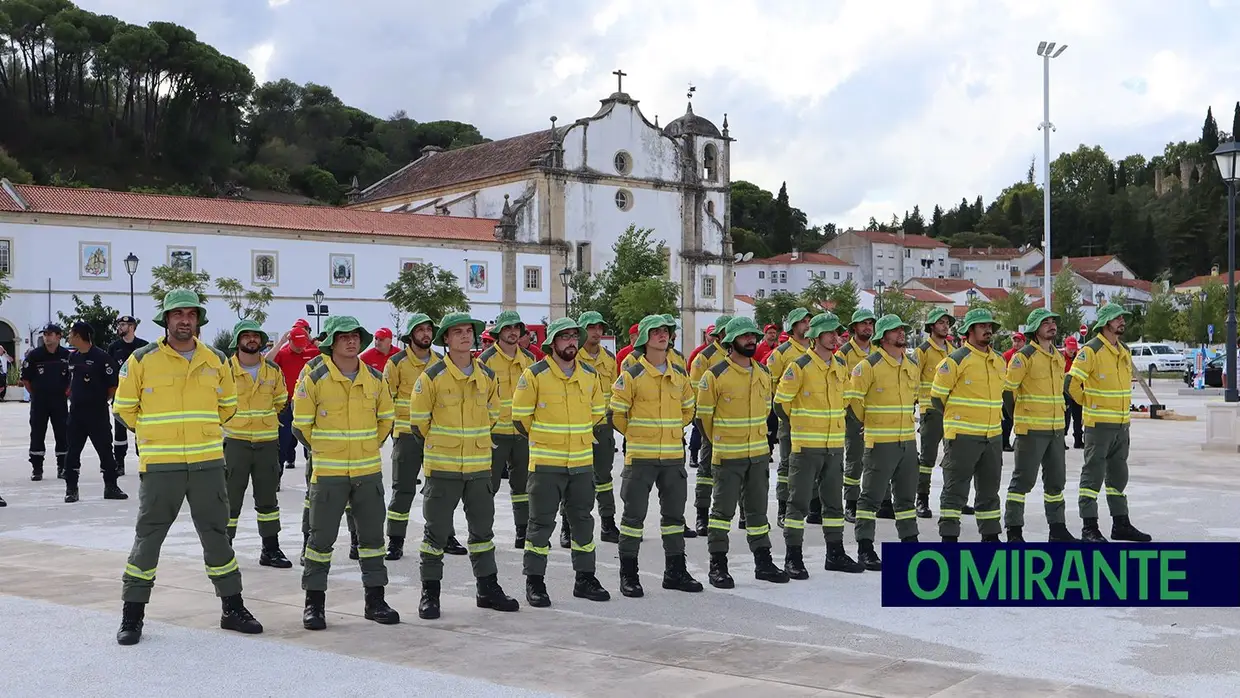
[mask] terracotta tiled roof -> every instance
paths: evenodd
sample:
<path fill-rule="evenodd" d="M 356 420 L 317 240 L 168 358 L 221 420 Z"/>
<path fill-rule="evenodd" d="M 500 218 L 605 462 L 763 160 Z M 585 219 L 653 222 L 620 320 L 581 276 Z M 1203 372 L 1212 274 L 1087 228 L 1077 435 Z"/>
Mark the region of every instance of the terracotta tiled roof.
<path fill-rule="evenodd" d="M 767 258 L 756 258 L 742 264 L 778 265 L 783 264 L 810 264 L 850 266 L 846 262 L 833 255 L 817 252 L 799 252 L 796 259 L 793 259 L 792 253 L 786 253 Z"/>
<path fill-rule="evenodd" d="M 987 259 L 1008 260 L 1018 258 L 1025 253 L 1017 248 L 978 248 L 953 248 L 948 252 L 948 256 L 955 259 L 964 260 L 983 260 Z"/>
<path fill-rule="evenodd" d="M 1079 257 L 1068 258 L 1068 264 L 1075 271 L 1095 272 L 1110 262 L 1117 259 L 1114 255 L 1103 255 L 1101 256 Z M 1058 274 L 1063 268 L 1064 258 L 1055 258 L 1051 264 L 1051 274 Z M 1025 273 L 1034 274 L 1041 273 L 1043 269 L 1043 262 L 1038 262 Z"/>
<path fill-rule="evenodd" d="M 915 248 L 923 248 L 928 249 L 949 247 L 945 243 L 924 235 L 907 235 L 902 239 L 895 233 L 876 231 L 850 230 L 846 232 L 855 234 L 871 242 L 892 244 Z"/>
<path fill-rule="evenodd" d="M 993 287 L 979 287 L 980 291 L 988 298 L 992 301 L 999 300 L 1005 298 L 1009 295 L 1009 291 L 1005 288 Z"/>
<path fill-rule="evenodd" d="M 1227 272 L 1221 270 L 1218 274 L 1210 274 L 1200 275 L 1187 280 L 1175 286 L 1175 291 L 1181 291 L 1189 289 L 1198 289 L 1212 282 L 1226 286 L 1228 278 Z M 1240 278 L 1240 270 L 1237 270 L 1236 275 Z"/>
<path fill-rule="evenodd" d="M 365 190 L 357 203 L 363 203 L 399 195 L 430 190 L 454 184 L 469 182 L 530 169 L 539 165 L 552 145 L 552 130 L 546 130 L 458 149 L 426 154 Z M 567 127 L 561 127 L 557 132 L 567 131 Z"/>
<path fill-rule="evenodd" d="M 1137 279 L 1128 279 L 1104 272 L 1078 271 L 1074 268 L 1073 270 L 1080 276 L 1094 284 L 1120 286 L 1130 288 L 1135 288 L 1152 293 L 1153 283 Z"/>
<path fill-rule="evenodd" d="M 743 295 L 739 294 L 734 296 L 735 299 L 746 303 L 752 305 L 754 305 L 756 302 L 754 298 L 748 295 Z"/>
<path fill-rule="evenodd" d="M 938 292 L 948 294 L 962 292 L 971 289 L 975 289 L 982 290 L 973 282 L 966 279 L 936 278 L 925 277 L 911 279 L 909 283 L 915 282 L 923 286 L 934 290 Z"/>
<path fill-rule="evenodd" d="M 1041 289 L 1026 289 L 1027 295 L 1032 307 L 1041 307 L 1042 301 Z M 1082 307 L 1094 307 L 1096 304 L 1090 299 L 1086 298 L 1082 295 L 1079 301 Z M 1052 293 L 1051 302 L 1054 306 L 1054 297 Z"/>
<path fill-rule="evenodd" d="M 925 289 L 913 288 L 906 288 L 902 291 L 904 296 L 917 301 L 942 304 L 951 303 L 951 299 L 935 291 Z"/>
<path fill-rule="evenodd" d="M 291 230 L 389 237 L 431 238 L 479 241 L 494 240 L 495 220 L 449 216 L 437 216 L 353 210 L 327 206 L 305 206 L 204 198 L 29 185 L 14 185 L 15 189 L 28 205 L 26 213 L 59 214 L 106 218 L 128 218 L 154 221 L 236 226 L 247 228 Z M 0 189 L 0 207 L 15 203 Z M 4 210 L 22 210 L 19 206 Z"/>

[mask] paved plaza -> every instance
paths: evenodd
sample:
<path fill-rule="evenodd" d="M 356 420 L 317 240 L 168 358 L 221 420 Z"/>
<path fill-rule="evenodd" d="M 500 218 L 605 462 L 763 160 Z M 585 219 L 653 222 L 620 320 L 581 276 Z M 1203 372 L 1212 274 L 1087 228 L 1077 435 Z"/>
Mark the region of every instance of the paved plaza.
<path fill-rule="evenodd" d="M 261 636 L 243 636 L 218 630 L 219 604 L 204 573 L 199 545 L 185 507 L 166 542 L 142 644 L 120 648 L 113 639 L 120 617 L 120 576 L 133 536 L 138 486 L 135 459 L 120 484 L 132 497 L 126 502 L 104 501 L 94 453 L 83 455 L 82 502 L 64 505 L 62 481 L 28 482 L 27 404 L 0 403 L 0 492 L 10 505 L 0 511 L 0 667 L 4 696 L 76 696 L 166 695 L 328 696 L 391 693 L 434 696 L 870 696 L 899 697 L 1160 695 L 1194 697 L 1240 695 L 1240 609 L 882 609 L 879 573 L 845 575 L 822 572 L 822 537 L 806 534 L 810 580 L 779 585 L 756 581 L 742 535 L 733 532 L 731 562 L 737 588 L 689 594 L 661 590 L 662 553 L 656 536 L 648 534 L 642 549 L 643 600 L 619 596 L 617 546 L 599 542 L 599 578 L 614 596 L 607 604 L 572 598 L 569 554 L 554 543 L 547 579 L 554 607 L 534 610 L 525 605 L 520 553 L 512 548 L 512 517 L 505 482 L 497 499 L 496 538 L 501 585 L 523 605 L 516 615 L 475 609 L 468 560 L 447 557 L 441 620 L 418 620 L 417 552 L 390 565 L 389 601 L 402 615 L 402 625 L 382 626 L 363 620 L 360 572 L 347 557 L 347 537 L 338 542 L 328 593 L 329 629 L 319 633 L 301 629 L 300 567 L 282 571 L 257 566 L 259 544 L 251 505 L 243 514 L 236 544 L 249 607 L 267 628 Z M 1133 421 L 1130 495 L 1133 522 L 1160 541 L 1240 541 L 1240 456 L 1202 452 L 1206 397 L 1176 395 L 1182 383 L 1158 380 L 1154 389 L 1168 407 L 1199 421 Z M 281 499 L 284 549 L 294 560 L 299 550 L 304 470 L 286 471 Z M 1069 450 L 1068 525 L 1079 535 L 1074 494 L 1084 452 Z M 701 538 L 686 541 L 692 574 L 706 583 L 706 542 Z M 1040 506 L 1029 506 L 1028 540 L 1046 539 Z M 879 521 L 879 541 L 895 541 L 893 521 Z M 923 540 L 937 539 L 935 520 L 920 520 Z M 966 517 L 962 540 L 977 540 L 976 526 Z M 420 496 L 413 510 L 411 532 L 421 530 Z M 775 560 L 782 564 L 783 539 L 774 528 Z M 935 511 L 942 477 L 936 471 L 933 504 Z M 458 511 L 457 529 L 464 538 L 464 518 Z M 1004 487 L 1013 461 L 1006 453 Z"/>

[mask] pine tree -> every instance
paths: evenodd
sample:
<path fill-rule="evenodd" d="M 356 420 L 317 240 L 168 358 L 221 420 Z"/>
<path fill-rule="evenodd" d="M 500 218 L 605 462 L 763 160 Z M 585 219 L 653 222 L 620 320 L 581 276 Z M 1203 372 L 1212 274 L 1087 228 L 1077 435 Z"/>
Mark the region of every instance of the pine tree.
<path fill-rule="evenodd" d="M 1212 109 L 1208 107 L 1206 117 L 1202 129 L 1202 134 L 1200 142 L 1203 152 L 1208 154 L 1217 148 L 1219 144 L 1219 133 L 1217 123 L 1212 114 Z"/>
<path fill-rule="evenodd" d="M 1115 188 L 1122 191 L 1129 185 L 1128 176 L 1125 164 L 1123 160 L 1120 160 L 1115 171 Z"/>
<path fill-rule="evenodd" d="M 777 254 L 790 252 L 794 242 L 794 222 L 786 186 L 786 182 L 782 183 L 775 202 L 773 240 L 772 250 Z"/>
<path fill-rule="evenodd" d="M 915 234 L 920 235 L 924 234 L 926 228 L 925 221 L 921 213 L 918 205 L 915 205 L 911 214 L 907 213 L 903 224 L 903 228 L 907 234 L 911 235 Z"/>
<path fill-rule="evenodd" d="M 929 236 L 933 238 L 938 238 L 942 235 L 943 229 L 943 217 L 944 213 L 942 207 L 936 204 L 933 210 L 929 231 Z"/>

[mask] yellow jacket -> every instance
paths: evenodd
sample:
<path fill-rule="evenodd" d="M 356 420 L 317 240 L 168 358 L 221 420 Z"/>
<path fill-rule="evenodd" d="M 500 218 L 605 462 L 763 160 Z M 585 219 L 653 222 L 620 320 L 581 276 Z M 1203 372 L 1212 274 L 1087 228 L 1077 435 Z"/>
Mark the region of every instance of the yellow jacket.
<path fill-rule="evenodd" d="M 880 350 L 876 343 L 872 342 L 867 349 L 863 349 L 856 344 L 856 337 L 852 338 L 837 350 L 836 354 L 842 356 L 850 372 L 854 370 L 856 366 L 875 352 Z"/>
<path fill-rule="evenodd" d="M 1130 423 L 1132 360 L 1129 349 L 1123 342 L 1113 345 L 1099 334 L 1084 345 L 1075 357 L 1069 376 L 1069 395 L 1082 406 L 1084 427 L 1091 427 L 1097 424 L 1126 425 Z"/>
<path fill-rule="evenodd" d="M 381 473 L 380 447 L 392 431 L 395 415 L 394 402 L 380 372 L 359 361 L 359 372 L 355 380 L 351 380 L 341 373 L 332 360 L 326 358 L 312 367 L 308 364 L 301 376 L 294 395 L 293 424 L 299 439 L 311 449 L 313 464 L 312 483 L 323 477 L 359 477 Z"/>
<path fill-rule="evenodd" d="M 587 350 L 582 346 L 578 351 L 576 357 L 577 362 L 588 366 L 593 369 L 598 376 L 603 392 L 605 405 L 610 403 L 613 385 L 616 380 L 618 369 L 615 354 L 605 347 L 600 345 L 598 355 L 590 356 Z"/>
<path fill-rule="evenodd" d="M 695 387 L 700 385 L 703 375 L 711 368 L 717 364 L 726 360 L 727 353 L 717 341 L 712 341 L 712 343 L 705 347 L 694 359 L 692 364 L 689 368 L 689 375 Z"/>
<path fill-rule="evenodd" d="M 789 362 L 781 377 L 774 397 L 776 406 L 789 420 L 793 452 L 815 449 L 843 448 L 845 441 L 846 392 L 851 378 L 843 358 L 836 354 L 826 362 L 812 350 Z"/>
<path fill-rule="evenodd" d="M 673 364 L 678 366 L 687 373 L 688 369 L 685 356 L 677 349 L 675 347 L 669 346 L 669 359 Z"/>
<path fill-rule="evenodd" d="M 162 339 L 136 350 L 121 368 L 113 406 L 114 415 L 136 434 L 136 442 L 139 449 L 139 472 L 196 470 L 223 466 L 222 424 L 232 418 L 237 408 L 236 386 L 223 354 L 198 341 L 192 359 L 188 361 Z"/>
<path fill-rule="evenodd" d="M 481 363 L 492 371 L 497 382 L 500 402 L 500 413 L 493 429 L 493 434 L 510 435 L 516 434 L 513 422 L 512 409 L 514 394 L 518 381 L 524 372 L 534 364 L 537 360 L 531 352 L 518 346 L 514 356 L 510 358 L 499 347 L 497 342 L 483 352 L 478 358 Z"/>
<path fill-rule="evenodd" d="M 285 408 L 288 398 L 281 370 L 272 361 L 264 359 L 260 364 L 256 381 L 234 355 L 228 362 L 236 387 L 238 402 L 236 413 L 225 425 L 223 431 L 226 438 L 254 442 L 274 441 L 278 439 L 278 414 Z"/>
<path fill-rule="evenodd" d="M 767 439 L 766 420 L 770 412 L 773 386 L 769 371 L 766 366 L 758 362 L 751 362 L 751 369 L 742 368 L 728 356 L 704 373 L 701 380 L 697 398 L 697 415 L 701 423 L 704 438 L 710 439 L 712 446 L 712 464 L 718 464 L 725 460 L 768 458 L 770 451 Z"/>
<path fill-rule="evenodd" d="M 935 344 L 933 338 L 928 338 L 919 345 L 915 351 L 915 356 L 920 367 L 921 377 L 918 399 L 920 410 L 923 415 L 932 408 L 932 389 L 935 376 L 939 365 L 951 352 L 945 341 L 943 347 Z"/>
<path fill-rule="evenodd" d="M 517 383 L 512 405 L 512 419 L 517 429 L 529 437 L 529 467 L 531 471 L 541 468 L 556 467 L 572 470 L 592 467 L 595 426 L 606 417 L 606 406 L 598 376 L 590 367 L 578 364 L 570 377 L 566 376 L 555 360 L 543 359 L 524 371 Z"/>
<path fill-rule="evenodd" d="M 920 370 L 915 358 L 907 355 L 899 363 L 882 349 L 878 349 L 852 368 L 850 385 L 847 393 L 849 408 L 864 427 L 865 447 L 872 447 L 877 443 L 896 443 L 914 440 L 914 406 L 920 381 Z"/>
<path fill-rule="evenodd" d="M 609 405 L 613 426 L 626 437 L 625 464 L 648 462 L 676 465 L 683 464 L 684 452 L 683 443 L 684 429 L 693 419 L 695 403 L 693 386 L 686 372 L 680 367 L 670 363 L 665 373 L 660 373 L 644 355 L 639 355 L 621 374 L 614 384 Z"/>
<path fill-rule="evenodd" d="M 937 367 L 931 396 L 936 408 L 943 412 L 944 439 L 950 440 L 959 435 L 993 437 L 1001 434 L 1003 399 L 1006 369 L 1002 355 L 990 348 L 984 351 L 967 343 L 953 353 Z"/>
<path fill-rule="evenodd" d="M 771 375 L 778 381 L 790 364 L 798 358 L 811 351 L 808 341 L 804 344 L 799 343 L 795 338 L 790 338 L 775 348 L 767 358 L 766 363 Z"/>
<path fill-rule="evenodd" d="M 427 359 L 423 361 L 413 351 L 411 346 L 406 349 L 390 357 L 384 367 L 383 375 L 394 401 L 395 409 L 395 419 L 394 434 L 398 436 L 409 431 L 409 415 L 412 390 L 419 376 L 431 366 L 443 359 L 431 349 Z"/>
<path fill-rule="evenodd" d="M 1024 435 L 1033 432 L 1061 431 L 1065 428 L 1063 387 L 1066 361 L 1063 355 L 1053 348 L 1048 353 L 1035 341 L 1028 344 L 1012 356 L 1007 368 L 1004 390 L 1014 396 L 1014 428 L 1017 435 Z"/>
<path fill-rule="evenodd" d="M 443 476 L 466 479 L 490 477 L 492 448 L 491 429 L 499 415 L 499 400 L 494 373 L 475 359 L 471 375 L 467 376 L 451 361 L 436 362 L 422 374 L 414 384 L 408 429 L 424 439 L 424 456 L 423 467 L 427 475 Z"/>
<path fill-rule="evenodd" d="M 684 357 L 680 352 L 673 347 L 668 347 L 668 360 L 671 365 L 678 367 L 687 375 L 689 370 Z M 640 350 L 636 350 L 626 355 L 620 366 L 620 370 L 622 371 L 636 364 L 638 359 L 645 353 Z"/>

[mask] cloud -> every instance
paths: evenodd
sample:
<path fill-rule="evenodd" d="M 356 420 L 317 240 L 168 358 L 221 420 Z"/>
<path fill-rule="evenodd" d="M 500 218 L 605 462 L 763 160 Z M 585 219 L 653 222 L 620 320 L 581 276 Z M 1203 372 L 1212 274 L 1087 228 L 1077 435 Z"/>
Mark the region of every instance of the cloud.
<path fill-rule="evenodd" d="M 257 84 L 262 84 L 270 80 L 269 69 L 271 60 L 275 52 L 275 45 L 270 42 L 264 42 L 253 47 L 246 52 L 245 62 L 250 68 L 254 75 Z"/>

